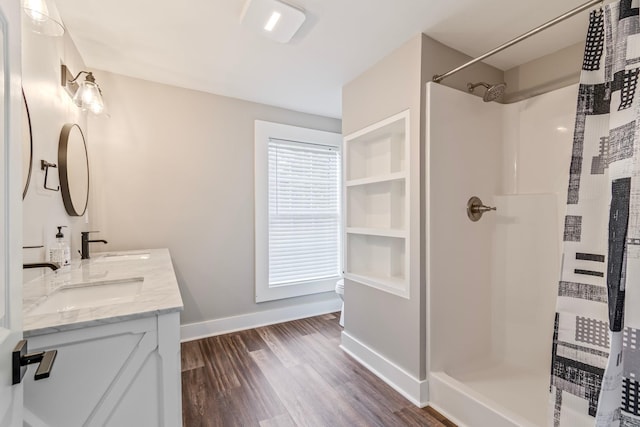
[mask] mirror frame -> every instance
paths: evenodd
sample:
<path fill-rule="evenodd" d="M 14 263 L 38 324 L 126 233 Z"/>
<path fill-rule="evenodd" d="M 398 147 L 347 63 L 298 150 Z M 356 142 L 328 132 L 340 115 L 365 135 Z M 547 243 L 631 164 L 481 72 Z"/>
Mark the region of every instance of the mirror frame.
<path fill-rule="evenodd" d="M 60 183 L 60 187 L 64 205 L 69 216 L 83 216 L 87 210 L 89 194 L 89 171 L 88 156 L 85 137 L 83 132 L 78 124 L 68 123 L 63 126 L 60 136 L 58 151 L 58 163 Z M 87 173 L 87 193 L 85 199 L 85 205 L 81 212 L 77 212 L 75 208 L 72 200 L 69 186 L 68 171 L 67 153 L 68 147 L 68 140 L 71 132 L 74 127 L 77 127 L 83 142 L 85 153 Z"/>
<path fill-rule="evenodd" d="M 29 169 L 26 181 L 23 189 L 22 200 L 24 200 L 27 194 L 32 174 L 33 166 L 33 141 L 32 126 L 29 109 L 24 90 L 22 88 L 22 97 L 26 114 L 27 121 L 29 129 L 29 142 L 30 148 Z M 26 136 L 22 135 L 23 139 Z"/>

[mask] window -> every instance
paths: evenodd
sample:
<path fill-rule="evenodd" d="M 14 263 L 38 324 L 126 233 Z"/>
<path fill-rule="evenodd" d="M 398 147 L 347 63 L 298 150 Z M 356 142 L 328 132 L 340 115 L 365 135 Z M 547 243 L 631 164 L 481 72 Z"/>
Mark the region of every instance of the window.
<path fill-rule="evenodd" d="M 255 121 L 256 174 L 255 178 L 256 270 L 256 301 L 258 302 L 323 292 L 332 291 L 342 272 L 341 259 L 341 138 L 339 134 L 261 121 Z"/>

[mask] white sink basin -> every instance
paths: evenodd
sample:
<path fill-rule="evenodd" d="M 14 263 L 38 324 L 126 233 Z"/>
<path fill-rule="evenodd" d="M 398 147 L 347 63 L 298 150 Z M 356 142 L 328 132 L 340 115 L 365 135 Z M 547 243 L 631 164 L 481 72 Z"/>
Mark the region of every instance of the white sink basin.
<path fill-rule="evenodd" d="M 107 254 L 95 259 L 96 260 L 92 260 L 97 263 L 104 262 L 129 261 L 136 260 L 145 260 L 150 258 L 150 253 L 132 253 L 130 254 Z"/>
<path fill-rule="evenodd" d="M 140 277 L 123 279 L 99 281 L 93 282 L 72 284 L 61 287 L 51 294 L 39 304 L 32 309 L 28 311 L 27 315 L 37 315 L 55 313 L 60 313 L 85 308 L 90 308 L 122 303 L 131 302 L 140 294 L 144 279 Z"/>

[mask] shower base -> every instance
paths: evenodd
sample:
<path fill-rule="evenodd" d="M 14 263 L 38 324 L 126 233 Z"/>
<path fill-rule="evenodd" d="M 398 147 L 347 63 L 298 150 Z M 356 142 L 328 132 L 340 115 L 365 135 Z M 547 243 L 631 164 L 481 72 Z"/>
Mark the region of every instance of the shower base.
<path fill-rule="evenodd" d="M 494 361 L 463 370 L 457 370 L 449 374 L 444 372 L 432 372 L 429 381 L 429 399 L 432 406 L 460 425 L 469 427 L 490 425 L 494 427 L 535 426 L 547 425 L 548 416 L 549 382 L 549 374 L 547 370 L 532 370 Z"/>

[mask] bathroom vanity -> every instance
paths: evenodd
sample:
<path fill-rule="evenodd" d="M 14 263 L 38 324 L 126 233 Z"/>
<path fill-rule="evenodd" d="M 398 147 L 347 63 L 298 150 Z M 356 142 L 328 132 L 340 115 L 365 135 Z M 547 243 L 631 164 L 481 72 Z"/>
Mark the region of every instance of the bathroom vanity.
<path fill-rule="evenodd" d="M 179 314 L 183 306 L 168 249 L 154 249 L 92 255 L 91 259 L 73 261 L 71 266 L 45 275 L 23 285 L 24 335 L 30 351 L 57 349 L 58 353 L 49 378 L 34 382 L 34 368 L 30 367 L 24 378 L 24 418 L 27 426 L 126 426 L 182 426 L 181 402 Z"/>

